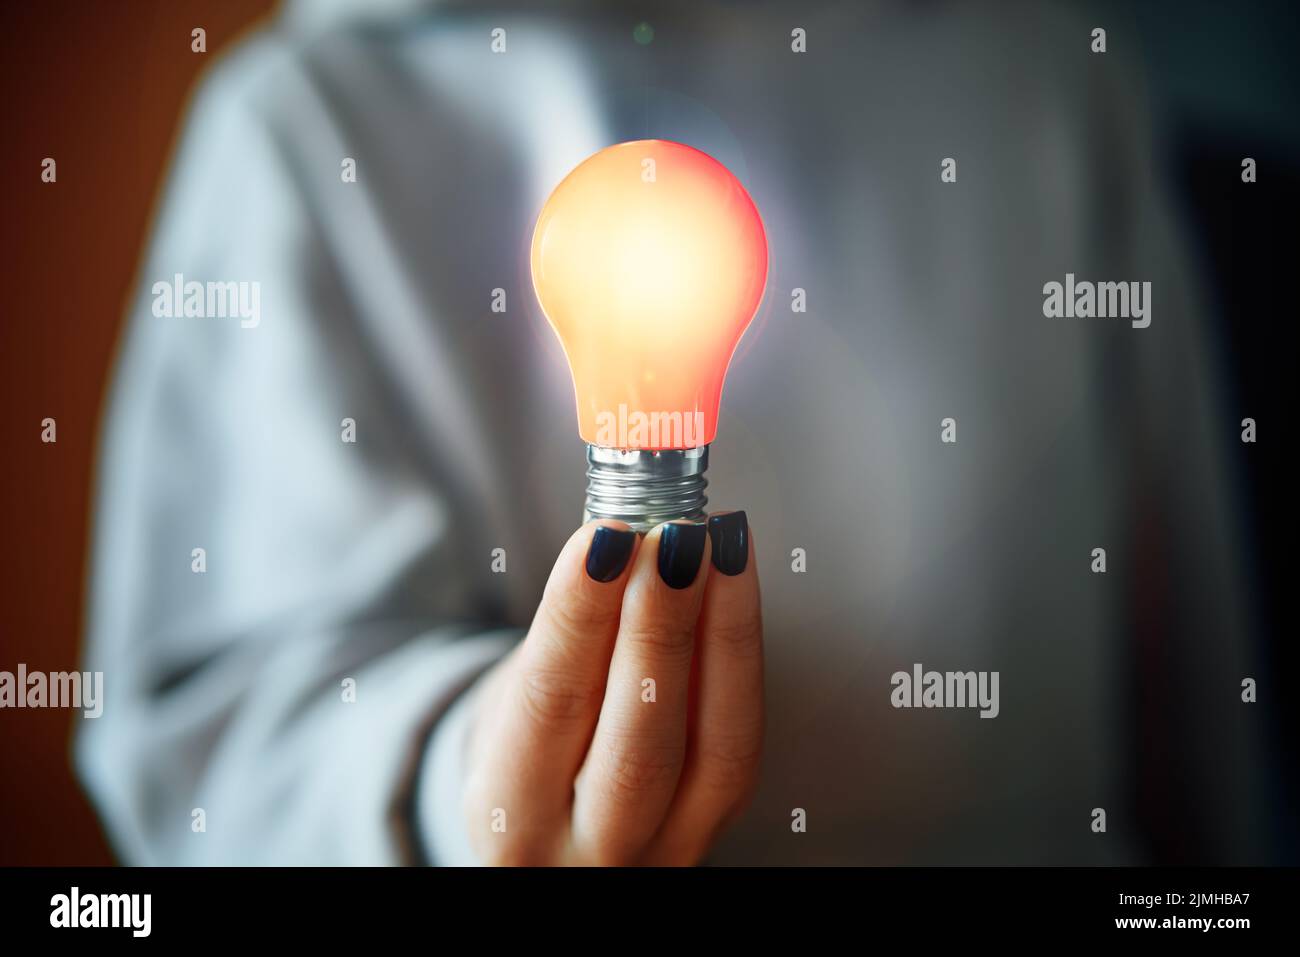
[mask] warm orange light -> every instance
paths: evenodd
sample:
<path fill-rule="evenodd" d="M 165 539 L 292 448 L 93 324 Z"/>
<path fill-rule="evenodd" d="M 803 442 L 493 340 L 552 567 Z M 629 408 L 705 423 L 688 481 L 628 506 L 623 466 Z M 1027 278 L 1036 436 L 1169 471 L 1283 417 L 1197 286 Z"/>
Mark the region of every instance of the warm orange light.
<path fill-rule="evenodd" d="M 705 153 L 672 141 L 642 140 L 607 147 L 581 163 L 556 187 L 540 214 L 532 241 L 531 261 L 533 281 L 540 304 L 563 345 L 574 380 L 580 433 L 588 444 L 631 449 L 691 448 L 713 442 L 724 379 L 732 354 L 761 301 L 767 274 L 767 243 L 761 219 L 746 190 L 726 168 Z"/>

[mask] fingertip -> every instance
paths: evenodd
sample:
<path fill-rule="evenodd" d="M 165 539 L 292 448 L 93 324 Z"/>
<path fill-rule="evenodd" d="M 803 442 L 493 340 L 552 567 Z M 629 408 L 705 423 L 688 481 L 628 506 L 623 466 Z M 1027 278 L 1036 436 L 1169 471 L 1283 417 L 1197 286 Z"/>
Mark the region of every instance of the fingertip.
<path fill-rule="evenodd" d="M 657 566 L 660 579 L 672 589 L 685 590 L 695 583 L 707 560 L 712 547 L 706 523 L 686 520 L 680 520 L 662 524 L 652 531 L 657 535 Z"/>
<path fill-rule="evenodd" d="M 618 579 L 628 567 L 637 543 L 637 535 L 626 523 L 607 519 L 594 521 L 589 544 L 585 561 L 585 570 L 588 577 L 597 583 L 608 584 Z"/>
<path fill-rule="evenodd" d="M 711 543 L 711 555 L 713 566 L 724 575 L 732 577 L 743 574 L 749 565 L 751 548 L 751 535 L 746 512 L 742 510 L 713 513 L 708 520 L 708 530 Z"/>

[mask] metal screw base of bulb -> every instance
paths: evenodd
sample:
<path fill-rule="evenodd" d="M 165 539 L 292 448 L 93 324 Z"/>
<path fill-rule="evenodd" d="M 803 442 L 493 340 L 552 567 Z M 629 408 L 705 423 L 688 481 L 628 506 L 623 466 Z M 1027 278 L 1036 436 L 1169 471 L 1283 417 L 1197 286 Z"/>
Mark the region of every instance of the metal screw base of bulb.
<path fill-rule="evenodd" d="M 623 450 L 589 445 L 587 449 L 588 481 L 584 521 L 599 518 L 615 519 L 626 523 L 635 531 L 643 534 L 664 521 L 702 519 L 707 505 L 705 472 L 708 465 L 708 445 L 686 450 Z"/>

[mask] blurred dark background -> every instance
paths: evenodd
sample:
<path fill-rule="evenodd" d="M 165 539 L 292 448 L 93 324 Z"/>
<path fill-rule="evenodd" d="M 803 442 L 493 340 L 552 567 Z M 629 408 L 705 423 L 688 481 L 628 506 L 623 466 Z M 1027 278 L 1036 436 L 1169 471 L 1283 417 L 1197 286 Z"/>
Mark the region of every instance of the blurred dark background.
<path fill-rule="evenodd" d="M 128 293 L 176 130 L 195 80 L 204 68 L 274 11 L 270 0 L 143 0 L 113 4 L 51 0 L 40 4 L 6 5 L 0 15 L 5 112 L 3 157 L 7 226 L 1 237 L 6 291 L 0 330 L 0 446 L 4 451 L 0 564 L 0 668 L 57 671 L 78 668 L 92 471 L 102 400 Z M 1221 3 L 1163 0 L 1136 5 L 1074 2 L 1072 6 L 1109 31 L 1109 43 L 1139 43 L 1133 55 L 1147 73 L 1163 166 L 1194 244 L 1197 267 L 1209 288 L 1221 353 L 1232 374 L 1226 434 L 1246 415 L 1259 421 L 1259 441 L 1235 459 L 1251 537 L 1249 569 L 1268 642 L 1268 673 L 1282 680 L 1296 673 L 1297 611 L 1288 597 L 1297 514 L 1294 476 L 1284 458 L 1298 406 L 1296 317 L 1293 292 L 1300 190 L 1300 63 L 1295 55 L 1300 35 L 1295 6 L 1285 2 Z M 105 864 L 113 860 L 71 770 L 68 741 L 75 712 L 25 709 L 0 712 L 0 864 Z M 1295 860 L 1300 789 L 1292 730 L 1300 725 L 1288 687 L 1260 685 L 1278 753 L 1289 757 L 1275 768 L 1286 845 L 1276 858 Z M 1150 795 L 1147 826 L 1156 857 L 1177 856 L 1174 838 L 1194 815 L 1195 795 Z M 1155 721 L 1137 759 L 1160 762 L 1163 748 Z M 1240 184 L 1241 143 L 1258 162 L 1258 184 Z M 40 161 L 49 155 L 59 162 L 56 187 L 40 182 Z M 207 54 L 190 52 L 190 30 L 199 25 L 207 31 Z M 58 444 L 40 443 L 40 421 L 58 419 Z M 640 7 L 627 4 L 629 25 L 641 19 Z"/>
<path fill-rule="evenodd" d="M 0 325 L 3 480 L 3 538 L 0 545 L 0 669 L 71 670 L 78 668 L 93 459 L 107 376 L 158 187 L 191 88 L 202 69 L 275 7 L 269 0 L 155 0 L 108 4 L 91 1 L 6 5 L 0 14 L 5 111 L 3 155 L 7 228 L 2 232 L 4 275 L 9 294 Z M 107 864 L 113 860 L 70 766 L 69 736 L 75 712 L 52 709 L 0 711 L 0 864 Z M 47 416 L 57 419 L 58 444 L 41 444 L 39 423 Z M 198 25 L 207 29 L 207 54 L 191 53 L 189 32 Z M 42 158 L 57 159 L 58 184 L 40 182 Z"/>

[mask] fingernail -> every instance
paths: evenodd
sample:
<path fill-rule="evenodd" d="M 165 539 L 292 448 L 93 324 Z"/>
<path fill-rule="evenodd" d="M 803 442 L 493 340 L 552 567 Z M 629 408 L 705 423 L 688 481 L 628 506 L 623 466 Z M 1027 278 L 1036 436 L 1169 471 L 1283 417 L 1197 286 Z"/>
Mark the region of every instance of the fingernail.
<path fill-rule="evenodd" d="M 597 527 L 590 546 L 585 565 L 587 574 L 595 581 L 607 583 L 617 578 L 622 572 L 631 556 L 636 539 L 636 532 L 601 525 Z"/>
<path fill-rule="evenodd" d="M 663 581 L 673 589 L 682 589 L 689 587 L 695 579 L 701 563 L 707 530 L 704 524 L 673 522 L 662 526 L 658 557 L 658 571 Z"/>
<path fill-rule="evenodd" d="M 712 542 L 712 563 L 723 575 L 734 576 L 743 573 L 747 565 L 749 547 L 748 542 L 747 515 L 743 510 L 711 516 L 708 521 L 708 529 Z"/>

